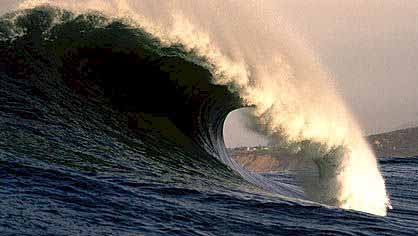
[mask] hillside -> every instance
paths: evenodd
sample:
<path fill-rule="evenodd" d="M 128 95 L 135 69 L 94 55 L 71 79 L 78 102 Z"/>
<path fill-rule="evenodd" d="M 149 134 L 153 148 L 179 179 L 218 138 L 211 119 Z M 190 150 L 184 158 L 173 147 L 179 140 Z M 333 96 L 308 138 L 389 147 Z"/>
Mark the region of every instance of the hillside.
<path fill-rule="evenodd" d="M 281 160 L 273 157 L 273 153 L 271 151 L 267 151 L 260 148 L 253 148 L 249 150 L 245 148 L 240 148 L 236 149 L 230 149 L 229 154 L 232 158 L 243 166 L 250 170 L 258 172 L 268 172 L 274 170 L 279 170 L 283 165 Z"/>
<path fill-rule="evenodd" d="M 368 136 L 367 138 L 377 157 L 409 157 L 418 156 L 418 127 L 414 127 L 390 132 Z M 289 163 L 283 158 L 276 158 L 289 155 L 282 155 L 266 147 L 259 147 L 257 148 L 241 148 L 229 149 L 229 153 L 232 158 L 245 167 L 250 170 L 258 172 L 263 172 L 276 171 L 281 169 Z"/>
<path fill-rule="evenodd" d="M 381 134 L 373 135 L 367 137 L 368 140 L 375 152 L 378 157 L 385 157 L 389 156 L 404 157 L 418 156 L 418 127 L 414 127 Z"/>

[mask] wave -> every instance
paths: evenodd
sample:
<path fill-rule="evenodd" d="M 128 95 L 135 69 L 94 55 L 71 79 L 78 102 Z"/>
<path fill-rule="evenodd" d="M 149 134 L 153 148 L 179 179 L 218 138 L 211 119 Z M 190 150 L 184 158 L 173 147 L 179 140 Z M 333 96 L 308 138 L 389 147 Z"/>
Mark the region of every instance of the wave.
<path fill-rule="evenodd" d="M 385 215 L 389 202 L 382 177 L 373 154 L 362 137 L 361 131 L 335 92 L 328 75 L 324 72 L 305 47 L 271 31 L 259 32 L 250 20 L 238 23 L 250 28 L 252 32 L 234 29 L 234 14 L 218 16 L 225 25 L 206 25 L 200 21 L 193 11 L 179 2 L 162 3 L 157 12 L 145 2 L 136 7 L 125 1 L 87 1 L 82 9 L 71 1 L 26 1 L 19 6 L 22 10 L 6 15 L 0 22 L 0 33 L 2 44 L 12 47 L 26 47 L 25 51 L 37 61 L 43 61 L 37 74 L 48 66 L 58 68 L 56 77 L 79 96 L 94 103 L 108 103 L 127 117 L 126 126 L 144 133 L 155 132 L 185 148 L 193 148 L 220 160 L 250 182 L 264 189 L 292 198 L 307 199 L 329 205 L 381 215 Z M 223 139 L 223 124 L 230 111 L 252 105 L 251 124 L 252 128 L 268 136 L 273 143 L 287 150 L 298 159 L 298 163 L 312 171 L 299 172 L 303 193 L 296 187 L 282 183 L 274 184 L 255 174 L 247 172 L 227 156 Z M 234 3 L 213 3 L 197 3 L 197 5 L 218 4 L 225 8 L 222 13 L 236 7 Z M 15 76 L 25 69 L 18 65 L 9 65 L 8 72 Z M 206 19 L 215 17 L 209 10 L 206 16 L 198 16 Z M 19 61 L 19 55 L 14 55 L 14 60 Z"/>

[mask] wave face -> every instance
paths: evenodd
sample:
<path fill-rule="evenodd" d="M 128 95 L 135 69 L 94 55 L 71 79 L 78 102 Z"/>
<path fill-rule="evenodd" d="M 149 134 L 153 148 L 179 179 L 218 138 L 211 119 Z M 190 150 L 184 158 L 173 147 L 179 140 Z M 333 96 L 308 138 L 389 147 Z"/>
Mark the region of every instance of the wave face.
<path fill-rule="evenodd" d="M 222 161 L 250 182 L 264 189 L 286 196 L 385 216 L 389 202 L 384 183 L 374 155 L 362 137 L 361 131 L 342 101 L 336 94 L 333 83 L 310 52 L 297 37 L 284 28 L 279 30 L 273 24 L 256 18 L 261 8 L 254 3 L 253 10 L 240 7 L 240 13 L 233 13 L 239 6 L 235 2 L 220 3 L 216 2 L 189 4 L 185 1 L 162 2 L 156 10 L 155 3 L 118 1 L 88 1 L 81 7 L 73 1 L 27 1 L 20 4 L 20 9 L 31 8 L 46 3 L 70 10 L 74 13 L 54 9 L 15 13 L 3 19 L 2 36 L 5 40 L 20 37 L 27 38 L 35 45 L 30 47 L 44 49 L 60 70 L 60 75 L 67 85 L 78 93 L 93 100 L 108 101 L 127 117 L 129 127 L 137 129 L 165 129 L 158 131 L 168 138 L 176 136 L 176 142 L 195 144 L 204 152 Z M 261 177 L 244 170 L 227 157 L 222 139 L 222 127 L 226 116 L 230 111 L 245 106 L 253 106 L 251 127 L 268 136 L 273 143 L 287 149 L 298 157 L 298 162 L 314 171 L 302 171 L 297 177 L 301 182 L 303 193 L 296 187 L 280 183 L 272 184 Z M 104 15 L 84 14 L 89 11 L 100 11 Z M 208 9 L 202 16 L 197 9 Z"/>

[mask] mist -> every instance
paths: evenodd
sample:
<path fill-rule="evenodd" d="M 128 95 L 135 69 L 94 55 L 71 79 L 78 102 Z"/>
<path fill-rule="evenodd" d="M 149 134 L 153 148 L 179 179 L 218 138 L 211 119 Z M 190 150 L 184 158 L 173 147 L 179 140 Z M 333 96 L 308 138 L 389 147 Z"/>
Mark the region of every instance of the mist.
<path fill-rule="evenodd" d="M 332 1 L 328 0 L 316 1 L 307 1 L 278 1 L 278 5 L 270 5 L 272 12 L 279 12 L 310 45 L 319 59 L 324 64 L 335 80 L 339 94 L 344 97 L 346 102 L 362 128 L 365 135 L 401 129 L 418 125 L 418 68 L 415 64 L 418 60 L 418 1 Z M 264 145 L 266 141 L 245 128 L 245 124 L 239 124 L 241 115 L 231 114 L 231 119 L 227 119 L 225 137 L 227 145 L 234 146 L 248 146 Z M 243 138 L 237 141 L 236 134 Z"/>

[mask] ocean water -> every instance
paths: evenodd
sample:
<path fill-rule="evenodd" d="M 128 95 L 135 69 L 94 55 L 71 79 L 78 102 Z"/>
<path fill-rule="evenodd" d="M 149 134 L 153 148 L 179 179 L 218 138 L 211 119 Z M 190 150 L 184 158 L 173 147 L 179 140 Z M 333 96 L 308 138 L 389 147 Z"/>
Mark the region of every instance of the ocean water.
<path fill-rule="evenodd" d="M 226 86 L 212 83 L 213 74 L 207 59 L 181 45 L 166 45 L 157 38 L 140 28 L 133 27 L 121 20 L 108 19 L 103 14 L 93 13 L 78 15 L 58 8 L 40 7 L 34 9 L 6 14 L 0 22 L 0 235 L 418 235 L 418 159 L 385 157 L 378 160 L 392 207 L 382 216 L 315 202 L 305 195 L 296 173 L 280 172 L 260 175 L 246 171 L 227 156 L 223 139 L 223 124 L 228 113 L 245 105 L 238 94 Z M 363 188 L 363 196 L 375 196 Z M 368 186 L 373 179 L 365 179 L 363 185 Z"/>

